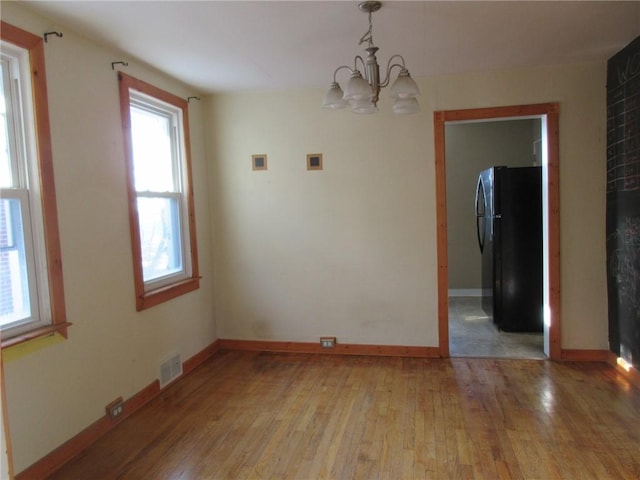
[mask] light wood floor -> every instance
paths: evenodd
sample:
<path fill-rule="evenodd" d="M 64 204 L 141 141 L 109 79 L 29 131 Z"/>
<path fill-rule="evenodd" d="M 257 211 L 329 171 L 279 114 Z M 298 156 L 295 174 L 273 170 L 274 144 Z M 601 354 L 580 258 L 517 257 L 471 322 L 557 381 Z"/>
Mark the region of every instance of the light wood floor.
<path fill-rule="evenodd" d="M 57 479 L 219 479 L 252 478 L 279 479 L 500 479 L 640 479 L 640 392 L 604 364 L 557 363 L 537 360 L 455 359 L 448 360 L 230 352 L 217 355 L 93 445 L 87 452 L 51 477 Z"/>

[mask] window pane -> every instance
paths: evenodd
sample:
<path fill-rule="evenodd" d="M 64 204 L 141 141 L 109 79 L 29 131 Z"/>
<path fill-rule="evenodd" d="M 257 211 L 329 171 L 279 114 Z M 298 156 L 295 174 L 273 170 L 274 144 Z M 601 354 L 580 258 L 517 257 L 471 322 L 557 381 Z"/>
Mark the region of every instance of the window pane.
<path fill-rule="evenodd" d="M 162 192 L 175 191 L 173 173 L 171 130 L 171 124 L 170 117 L 132 106 L 130 110 L 131 114 L 132 137 L 134 166 L 135 187 L 136 191 L 149 191 Z"/>
<path fill-rule="evenodd" d="M 183 271 L 183 266 L 181 251 L 180 211 L 177 198 L 155 197 L 151 198 L 145 197 L 138 197 L 137 201 L 140 233 L 143 274 L 143 278 L 145 282 Z"/>
<path fill-rule="evenodd" d="M 0 326 L 30 318 L 31 314 L 27 265 L 20 201 L 16 199 L 0 199 Z"/>

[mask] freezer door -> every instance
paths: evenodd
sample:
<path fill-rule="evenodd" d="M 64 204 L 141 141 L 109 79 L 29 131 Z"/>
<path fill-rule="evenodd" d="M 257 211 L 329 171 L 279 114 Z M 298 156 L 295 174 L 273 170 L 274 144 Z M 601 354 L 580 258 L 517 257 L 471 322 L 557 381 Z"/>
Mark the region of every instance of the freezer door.
<path fill-rule="evenodd" d="M 492 168 L 480 172 L 477 184 L 476 193 L 476 215 L 477 235 L 481 253 L 482 289 L 482 303 L 483 309 L 489 317 L 493 317 L 494 309 L 494 287 L 495 283 L 494 254 L 493 200 L 494 178 L 494 169 Z"/>

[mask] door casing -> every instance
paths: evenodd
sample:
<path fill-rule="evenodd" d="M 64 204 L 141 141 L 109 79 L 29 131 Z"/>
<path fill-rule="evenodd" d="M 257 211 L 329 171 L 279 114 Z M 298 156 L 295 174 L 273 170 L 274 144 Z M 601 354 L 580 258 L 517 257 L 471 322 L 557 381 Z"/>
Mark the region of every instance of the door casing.
<path fill-rule="evenodd" d="M 438 315 L 439 349 L 440 357 L 449 357 L 448 287 L 447 213 L 446 200 L 445 122 L 480 121 L 499 119 L 538 117 L 542 118 L 543 138 L 546 138 L 546 161 L 543 165 L 543 178 L 546 182 L 546 217 L 545 234 L 546 262 L 545 309 L 545 352 L 551 360 L 561 360 L 560 274 L 559 192 L 559 103 L 544 103 L 539 104 L 442 111 L 434 111 L 434 135 L 436 187 L 437 251 L 438 273 Z"/>

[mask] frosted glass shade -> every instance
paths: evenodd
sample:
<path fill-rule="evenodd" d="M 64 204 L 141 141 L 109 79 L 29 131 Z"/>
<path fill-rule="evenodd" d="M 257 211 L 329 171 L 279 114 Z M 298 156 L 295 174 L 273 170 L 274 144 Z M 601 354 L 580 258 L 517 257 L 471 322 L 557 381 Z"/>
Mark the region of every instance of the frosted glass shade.
<path fill-rule="evenodd" d="M 348 106 L 348 102 L 343 99 L 344 93 L 340 86 L 337 82 L 333 82 L 324 97 L 322 106 L 323 108 L 338 109 L 344 108 Z"/>
<path fill-rule="evenodd" d="M 352 74 L 345 88 L 343 99 L 350 101 L 369 100 L 373 97 L 373 90 L 367 81 L 363 78 L 358 70 L 355 70 Z"/>
<path fill-rule="evenodd" d="M 408 98 L 399 98 L 394 102 L 393 109 L 394 114 L 410 114 L 419 112 L 420 108 L 417 99 L 414 97 L 410 97 Z"/>
<path fill-rule="evenodd" d="M 378 110 L 377 106 L 373 104 L 373 102 L 369 99 L 365 99 L 361 100 L 355 100 L 351 101 L 351 112 L 359 114 L 369 114 L 376 113 Z"/>
<path fill-rule="evenodd" d="M 390 92 L 390 96 L 393 98 L 412 98 L 417 97 L 420 93 L 417 84 L 410 76 L 408 70 L 403 68 L 400 72 L 396 80 L 391 87 Z"/>

